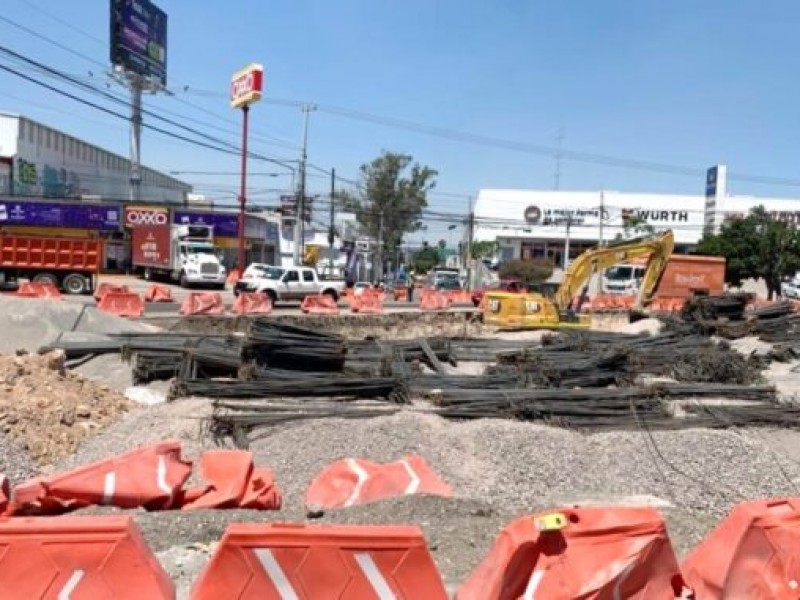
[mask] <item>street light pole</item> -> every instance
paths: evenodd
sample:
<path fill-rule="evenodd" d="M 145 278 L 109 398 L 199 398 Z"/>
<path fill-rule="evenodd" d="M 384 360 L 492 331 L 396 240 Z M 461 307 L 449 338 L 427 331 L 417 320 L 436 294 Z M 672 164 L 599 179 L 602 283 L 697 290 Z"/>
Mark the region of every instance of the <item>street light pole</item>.
<path fill-rule="evenodd" d="M 299 187 L 298 196 L 296 204 L 297 215 L 295 225 L 294 261 L 296 265 L 300 265 L 304 238 L 304 224 L 303 220 L 305 207 L 306 179 L 307 144 L 309 117 L 310 112 L 316 108 L 313 104 L 303 104 L 302 109 L 304 116 L 303 138 L 301 159 L 299 167 Z"/>

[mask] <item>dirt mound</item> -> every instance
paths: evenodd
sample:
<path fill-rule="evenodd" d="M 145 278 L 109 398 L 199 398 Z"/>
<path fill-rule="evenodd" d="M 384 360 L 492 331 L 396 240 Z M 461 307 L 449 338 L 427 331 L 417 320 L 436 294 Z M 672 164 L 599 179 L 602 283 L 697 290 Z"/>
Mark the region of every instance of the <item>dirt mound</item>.
<path fill-rule="evenodd" d="M 50 465 L 58 460 L 75 452 L 79 445 L 116 421 L 133 405 L 121 394 L 65 369 L 63 353 L 53 352 L 45 355 L 0 356 L 0 432 L 13 440 L 39 465 Z"/>

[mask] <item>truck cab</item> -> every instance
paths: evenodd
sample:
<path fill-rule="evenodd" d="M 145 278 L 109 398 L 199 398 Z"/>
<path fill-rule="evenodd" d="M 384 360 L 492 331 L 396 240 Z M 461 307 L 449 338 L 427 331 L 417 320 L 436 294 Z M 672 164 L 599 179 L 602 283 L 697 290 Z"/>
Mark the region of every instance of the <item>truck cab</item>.
<path fill-rule="evenodd" d="M 209 285 L 220 288 L 224 288 L 226 276 L 226 269 L 221 263 L 213 243 L 213 229 L 207 226 L 193 225 L 178 225 L 173 227 L 172 243 L 174 256 L 172 279 L 179 281 L 182 287 L 187 287 L 191 285 Z"/>
<path fill-rule="evenodd" d="M 606 294 L 635 295 L 638 291 L 646 270 L 646 266 L 629 264 L 618 264 L 608 269 L 604 274 L 602 278 L 602 291 Z"/>

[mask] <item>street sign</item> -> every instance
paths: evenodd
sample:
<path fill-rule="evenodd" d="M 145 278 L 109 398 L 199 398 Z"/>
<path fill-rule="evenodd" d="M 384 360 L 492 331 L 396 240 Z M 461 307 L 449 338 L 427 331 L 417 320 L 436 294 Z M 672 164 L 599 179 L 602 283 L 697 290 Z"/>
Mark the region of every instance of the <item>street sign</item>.
<path fill-rule="evenodd" d="M 230 99 L 232 108 L 241 108 L 250 104 L 260 99 L 262 93 L 263 83 L 263 65 L 253 63 L 234 74 L 231 81 Z"/>

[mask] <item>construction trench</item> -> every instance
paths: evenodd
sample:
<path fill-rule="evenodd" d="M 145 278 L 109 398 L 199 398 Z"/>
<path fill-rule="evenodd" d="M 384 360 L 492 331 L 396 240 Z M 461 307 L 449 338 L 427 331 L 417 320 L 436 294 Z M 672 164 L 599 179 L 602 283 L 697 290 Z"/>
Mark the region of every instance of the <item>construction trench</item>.
<path fill-rule="evenodd" d="M 41 496 L 15 507 L 16 515 L 54 513 L 94 517 L 132 515 L 181 598 L 204 597 L 191 592 L 229 522 L 300 522 L 333 525 L 420 525 L 435 566 L 449 593 L 462 598 L 508 598 L 520 596 L 478 592 L 470 575 L 489 554 L 500 531 L 520 516 L 556 510 L 606 510 L 613 518 L 662 519 L 644 533 L 674 549 L 659 561 L 686 575 L 680 564 L 740 502 L 795 496 L 800 478 L 800 407 L 793 398 L 800 381 L 800 316 L 788 302 L 753 310 L 741 296 L 691 302 L 682 313 L 630 324 L 619 314 L 596 315 L 603 330 L 499 332 L 482 324 L 475 311 L 322 317 L 201 317 L 149 319 L 146 326 L 129 320 L 123 331 L 90 315 L 92 328 L 69 331 L 67 314 L 26 345 L 30 355 L 12 356 L 4 376 L 8 397 L 0 396 L 3 445 L 14 449 L 0 465 L 10 480 L 11 508 L 14 486 L 33 476 L 47 477 L 168 439 L 178 440 L 188 460 L 212 463 L 203 453 L 216 448 L 250 451 L 255 466 L 270 469 L 269 493 L 246 502 L 212 504 L 207 487 L 186 489 L 184 510 L 138 510 Z M 416 457 L 434 481 L 423 479 L 419 496 L 400 489 L 394 498 L 310 508 L 311 484 L 341 459 L 372 461 L 388 468 Z M 85 425 L 66 451 L 44 447 L 31 420 L 24 435 L 15 430 L 10 402 L 23 389 L 38 398 L 37 380 L 51 397 L 67 381 L 99 400 L 51 407 L 43 399 L 34 406 L 57 414 L 41 437 L 58 437 Z M 97 417 L 110 394 L 120 407 L 103 422 Z M 645 582 L 653 562 L 642 555 L 632 562 Z M 27 300 L 39 310 L 52 310 L 45 301 Z M 628 515 L 631 505 L 650 512 Z"/>

